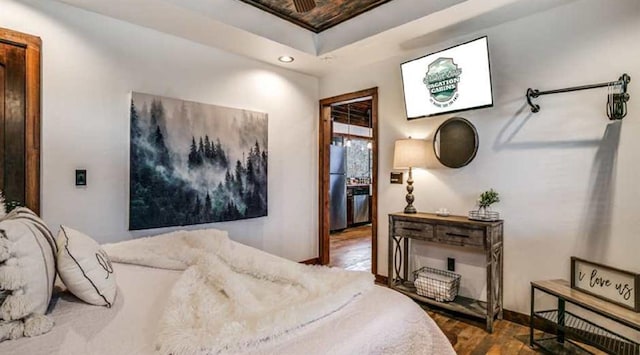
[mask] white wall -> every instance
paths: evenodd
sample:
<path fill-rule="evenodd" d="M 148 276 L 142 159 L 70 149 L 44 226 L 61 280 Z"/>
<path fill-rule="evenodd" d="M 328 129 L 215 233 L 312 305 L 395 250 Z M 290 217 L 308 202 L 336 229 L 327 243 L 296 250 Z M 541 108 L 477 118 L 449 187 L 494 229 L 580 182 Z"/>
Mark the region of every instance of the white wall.
<path fill-rule="evenodd" d="M 229 231 L 234 239 L 298 261 L 317 256 L 317 129 L 317 97 L 328 97 L 378 85 L 380 98 L 379 270 L 384 274 L 387 260 L 386 214 L 404 208 L 404 185 L 389 185 L 394 140 L 408 136 L 421 137 L 429 136 L 446 117 L 406 121 L 399 71 L 399 63 L 485 34 L 489 36 L 493 75 L 495 107 L 462 113 L 478 127 L 481 149 L 472 164 L 459 170 L 438 169 L 415 171 L 416 205 L 423 212 L 445 207 L 458 214 L 466 214 L 480 192 L 492 187 L 500 191 L 503 201 L 497 206 L 505 220 L 505 307 L 527 313 L 529 280 L 568 277 L 571 254 L 639 272 L 640 228 L 640 188 L 638 184 L 640 153 L 640 73 L 638 61 L 640 57 L 640 2 L 634 1 L 583 0 L 461 38 L 457 38 L 349 72 L 337 72 L 320 80 L 320 96 L 316 79 L 50 1 L 0 0 L 0 26 L 40 36 L 43 40 L 43 110 L 42 215 L 50 225 L 66 224 L 88 233 L 103 243 L 161 231 L 127 232 L 128 170 L 128 98 L 131 90 L 269 113 L 269 217 L 212 225 Z M 530 115 L 523 96 L 528 86 L 543 89 L 613 80 L 625 71 L 631 75 L 629 115 L 621 124 L 609 125 L 604 113 L 605 89 L 540 98 L 541 113 Z M 455 256 L 464 279 L 463 294 L 482 296 L 482 259 L 450 248 L 429 252 L 430 262 L 444 267 L 444 256 Z M 75 168 L 88 168 L 88 188 L 79 190 L 72 185 Z"/>
<path fill-rule="evenodd" d="M 42 216 L 55 231 L 61 223 L 88 233 L 100 242 L 118 241 L 140 235 L 156 233 L 160 230 L 131 233 L 127 231 L 128 219 L 129 97 L 131 90 L 213 104 L 269 113 L 269 216 L 264 218 L 193 227 L 198 228 L 213 227 L 228 230 L 233 238 L 242 242 L 294 260 L 303 260 L 317 256 L 317 167 L 316 126 L 318 90 L 318 79 L 271 66 L 147 29 L 50 1 L 24 1 L 0 0 L 0 26 L 39 36 L 43 39 L 42 176 Z M 86 168 L 88 172 L 88 188 L 81 189 L 74 187 L 74 172 L 75 168 Z"/>
<path fill-rule="evenodd" d="M 479 131 L 480 147 L 476 159 L 468 166 L 461 169 L 433 169 L 414 173 L 416 206 L 421 211 L 433 211 L 444 206 L 456 214 L 467 215 L 481 191 L 493 188 L 500 192 L 502 200 L 497 206 L 505 221 L 505 275 L 504 302 L 507 309 L 527 313 L 529 305 L 529 282 L 538 279 L 569 278 L 569 258 L 573 255 L 640 272 L 639 252 L 640 248 L 640 164 L 640 2 L 634 0 L 618 0 L 613 7 L 610 0 L 583 0 L 460 38 L 447 38 L 446 42 L 348 72 L 337 72 L 320 80 L 321 98 L 375 86 L 379 86 L 380 144 L 378 270 L 387 273 L 387 214 L 404 208 L 405 186 L 389 184 L 394 140 L 409 136 L 428 137 L 448 116 L 407 121 L 404 109 L 399 66 L 401 62 L 484 35 L 489 35 L 495 107 L 458 114 L 474 123 Z M 531 115 L 524 96 L 527 88 L 552 89 L 614 80 L 624 72 L 631 74 L 629 113 L 623 122 L 610 124 L 605 114 L 606 89 L 541 97 L 538 101 L 542 107 L 539 113 Z M 476 296 L 484 295 L 482 259 L 454 249 L 437 249 L 428 254 L 433 265 L 444 267 L 447 255 L 458 258 L 458 269 L 463 275 L 463 293 Z"/>

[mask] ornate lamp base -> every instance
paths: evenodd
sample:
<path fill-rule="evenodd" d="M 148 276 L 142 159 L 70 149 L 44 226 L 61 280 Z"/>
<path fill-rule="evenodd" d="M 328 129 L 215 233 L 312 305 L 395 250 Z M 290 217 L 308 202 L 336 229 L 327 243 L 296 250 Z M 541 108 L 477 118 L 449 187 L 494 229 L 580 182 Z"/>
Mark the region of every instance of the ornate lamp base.
<path fill-rule="evenodd" d="M 417 211 L 415 207 L 411 205 L 405 206 L 404 213 L 409 214 L 413 214 L 417 213 Z"/>
<path fill-rule="evenodd" d="M 404 213 L 410 214 L 414 214 L 418 212 L 417 211 L 416 208 L 412 205 L 414 201 L 414 197 L 412 193 L 414 189 L 413 187 L 412 170 L 413 169 L 409 168 L 409 173 L 407 181 L 407 192 L 406 199 L 407 205 L 404 210 Z"/>

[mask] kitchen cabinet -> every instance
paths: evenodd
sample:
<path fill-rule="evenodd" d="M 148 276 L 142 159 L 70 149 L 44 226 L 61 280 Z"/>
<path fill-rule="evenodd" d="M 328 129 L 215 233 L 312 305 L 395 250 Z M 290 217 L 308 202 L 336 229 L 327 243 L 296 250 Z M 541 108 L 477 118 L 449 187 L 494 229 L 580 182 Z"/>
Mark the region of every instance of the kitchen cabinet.
<path fill-rule="evenodd" d="M 371 223 L 371 206 L 370 185 L 347 185 L 347 223 L 349 227 Z"/>
<path fill-rule="evenodd" d="M 347 188 L 347 200 L 346 204 L 347 208 L 347 223 L 348 227 L 350 227 L 354 225 L 353 206 L 353 190 L 349 188 Z"/>

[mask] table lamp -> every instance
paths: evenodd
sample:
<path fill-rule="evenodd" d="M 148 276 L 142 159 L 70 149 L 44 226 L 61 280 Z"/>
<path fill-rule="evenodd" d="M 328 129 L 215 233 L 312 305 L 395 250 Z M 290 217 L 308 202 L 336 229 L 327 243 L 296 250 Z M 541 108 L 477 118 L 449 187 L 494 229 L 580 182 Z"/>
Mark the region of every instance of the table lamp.
<path fill-rule="evenodd" d="M 417 212 L 416 208 L 412 205 L 414 201 L 413 190 L 412 168 L 417 167 L 426 167 L 428 163 L 428 153 L 429 145 L 427 140 L 421 139 L 412 139 L 410 137 L 407 139 L 403 139 L 395 141 L 394 157 L 394 161 L 393 165 L 394 169 L 409 169 L 409 173 L 407 181 L 407 192 L 406 199 L 407 205 L 404 210 L 404 213 L 413 214 Z"/>

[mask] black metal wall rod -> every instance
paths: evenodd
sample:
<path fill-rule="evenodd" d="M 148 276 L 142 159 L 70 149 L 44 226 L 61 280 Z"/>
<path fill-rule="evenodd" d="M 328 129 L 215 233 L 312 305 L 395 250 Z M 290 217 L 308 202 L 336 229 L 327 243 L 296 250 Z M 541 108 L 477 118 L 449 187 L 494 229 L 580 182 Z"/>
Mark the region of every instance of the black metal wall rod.
<path fill-rule="evenodd" d="M 528 104 L 531 106 L 531 111 L 535 113 L 540 111 L 540 106 L 532 102 L 532 99 L 544 95 L 561 93 L 577 91 L 591 89 L 614 86 L 621 86 L 621 93 L 615 95 L 622 95 L 618 98 L 625 102 L 629 100 L 629 95 L 627 92 L 627 86 L 630 81 L 630 76 L 625 73 L 616 81 L 587 85 L 578 86 L 560 89 L 541 91 L 534 89 L 528 88 L 526 95 Z"/>

